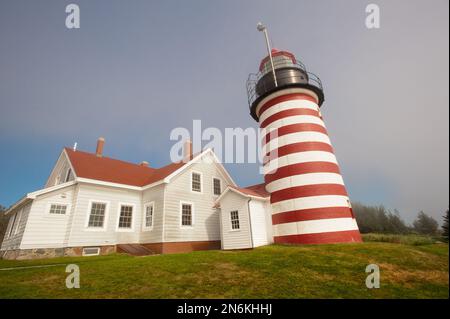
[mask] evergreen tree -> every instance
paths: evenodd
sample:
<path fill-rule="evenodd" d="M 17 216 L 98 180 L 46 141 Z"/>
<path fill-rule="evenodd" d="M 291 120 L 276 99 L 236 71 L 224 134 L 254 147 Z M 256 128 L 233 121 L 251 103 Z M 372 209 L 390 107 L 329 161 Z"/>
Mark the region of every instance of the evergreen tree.
<path fill-rule="evenodd" d="M 437 233 L 439 224 L 438 223 L 435 219 L 421 211 L 418 215 L 416 219 L 413 223 L 414 229 L 417 232 L 421 234 L 434 235 Z"/>
<path fill-rule="evenodd" d="M 448 243 L 449 239 L 448 231 L 449 219 L 449 211 L 447 208 L 447 210 L 444 216 L 443 215 L 444 220 L 443 227 L 442 225 L 443 233 L 444 234 L 442 234 L 444 238 Z"/>

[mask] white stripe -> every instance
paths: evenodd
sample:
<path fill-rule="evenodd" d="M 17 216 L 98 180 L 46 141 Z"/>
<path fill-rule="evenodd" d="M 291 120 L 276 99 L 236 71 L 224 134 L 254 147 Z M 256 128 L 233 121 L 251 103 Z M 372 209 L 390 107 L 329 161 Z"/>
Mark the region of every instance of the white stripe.
<path fill-rule="evenodd" d="M 317 105 L 319 100 L 319 99 L 317 95 L 312 90 L 301 88 L 290 88 L 288 89 L 281 89 L 274 92 L 270 94 L 259 102 L 256 108 L 256 114 L 259 114 L 261 107 L 273 99 L 280 96 L 297 93 L 305 94 L 315 99 Z"/>
<path fill-rule="evenodd" d="M 263 154 L 264 154 L 280 147 L 291 144 L 305 142 L 320 142 L 325 143 L 331 145 L 331 142 L 328 136 L 325 134 L 318 132 L 306 131 L 308 132 L 298 132 L 289 134 L 276 138 L 272 139 L 266 144 L 262 148 Z"/>
<path fill-rule="evenodd" d="M 289 165 L 310 162 L 329 162 L 337 164 L 337 160 L 334 154 L 330 152 L 322 151 L 308 151 L 302 152 L 294 153 L 272 159 L 263 167 L 263 174 L 275 173 L 277 168 L 283 167 Z"/>
<path fill-rule="evenodd" d="M 317 124 L 322 126 L 325 127 L 324 123 L 319 117 L 310 115 L 298 115 L 296 116 L 289 116 L 275 121 L 270 124 L 263 129 L 267 131 L 268 132 L 274 128 L 278 128 L 278 129 L 284 126 L 295 124 L 300 124 L 304 123 L 309 124 Z"/>
<path fill-rule="evenodd" d="M 259 123 L 260 122 L 261 123 L 269 117 L 273 115 L 282 111 L 293 109 L 310 109 L 316 111 L 319 109 L 317 104 L 308 100 L 289 100 L 291 101 L 287 101 L 279 103 L 270 107 L 265 111 L 261 114 Z"/>
<path fill-rule="evenodd" d="M 336 207 L 349 207 L 349 199 L 347 196 L 337 195 L 322 195 L 318 196 L 312 196 L 292 199 L 286 200 L 271 204 L 272 208 L 272 214 L 275 214 L 294 210 L 313 209 L 317 208 Z"/>
<path fill-rule="evenodd" d="M 331 232 L 344 231 L 359 230 L 355 219 L 351 218 L 333 218 L 331 219 L 323 219 L 303 221 L 281 224 L 273 225 L 274 236 L 285 236 L 301 234 L 326 233 Z"/>
<path fill-rule="evenodd" d="M 271 193 L 277 191 L 284 189 L 293 187 L 309 185 L 328 184 L 335 184 L 344 185 L 344 183 L 341 174 L 331 173 L 306 173 L 308 174 L 303 174 L 291 176 L 279 179 L 272 182 L 266 185 L 266 190 Z"/>

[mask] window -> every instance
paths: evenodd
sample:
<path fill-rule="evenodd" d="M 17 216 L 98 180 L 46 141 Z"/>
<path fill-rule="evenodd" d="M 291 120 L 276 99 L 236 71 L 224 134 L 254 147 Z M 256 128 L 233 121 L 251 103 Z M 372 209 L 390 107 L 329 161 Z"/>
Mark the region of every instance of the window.
<path fill-rule="evenodd" d="M 8 238 L 12 236 L 15 223 L 16 217 L 17 217 L 17 213 L 15 214 L 10 218 L 8 232 L 7 231 L 8 235 Z"/>
<path fill-rule="evenodd" d="M 67 171 L 66 178 L 65 177 L 65 182 L 68 182 L 70 179 L 72 170 L 71 172 L 71 168 L 70 167 Z"/>
<path fill-rule="evenodd" d="M 192 204 L 184 203 L 182 203 L 181 208 L 181 226 L 192 226 Z"/>
<path fill-rule="evenodd" d="M 151 228 L 153 225 L 153 220 L 154 204 L 152 203 L 145 205 L 145 216 L 144 218 L 145 224 L 144 224 L 146 228 Z"/>
<path fill-rule="evenodd" d="M 192 183 L 192 191 L 199 192 L 201 192 L 201 174 L 197 173 L 192 173 L 191 181 Z"/>
<path fill-rule="evenodd" d="M 231 211 L 230 215 L 231 219 L 231 226 L 232 230 L 236 230 L 240 229 L 239 219 L 239 215 L 238 211 Z"/>
<path fill-rule="evenodd" d="M 91 206 L 91 210 L 89 218 L 88 227 L 97 228 L 102 228 L 104 225 L 106 210 L 106 203 L 103 203 L 93 202 Z"/>
<path fill-rule="evenodd" d="M 15 224 L 16 224 L 15 226 L 14 235 L 18 234 L 19 232 L 20 225 L 22 217 L 23 211 L 23 209 L 22 209 L 17 213 L 18 215 L 16 216 L 18 216 L 16 221 Z"/>
<path fill-rule="evenodd" d="M 82 256 L 95 256 L 100 255 L 100 248 L 98 247 L 85 247 L 87 248 L 83 248 L 82 252 Z"/>
<path fill-rule="evenodd" d="M 51 204 L 49 213 L 52 214 L 62 215 L 66 214 L 67 205 L 59 204 Z"/>
<path fill-rule="evenodd" d="M 213 191 L 214 195 L 220 195 L 221 193 L 221 180 L 217 178 L 213 178 Z"/>
<path fill-rule="evenodd" d="M 132 228 L 132 222 L 133 206 L 129 205 L 121 205 L 120 212 L 119 222 L 118 227 L 121 228 Z"/>

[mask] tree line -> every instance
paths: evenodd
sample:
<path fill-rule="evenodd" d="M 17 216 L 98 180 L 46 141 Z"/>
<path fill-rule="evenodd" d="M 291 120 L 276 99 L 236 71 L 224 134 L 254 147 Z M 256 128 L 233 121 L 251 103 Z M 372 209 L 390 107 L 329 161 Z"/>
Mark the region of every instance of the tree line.
<path fill-rule="evenodd" d="M 448 239 L 448 215 L 449 211 L 447 210 L 443 216 L 444 222 L 441 230 L 439 224 L 434 218 L 421 211 L 418 214 L 416 218 L 411 225 L 406 224 L 397 210 L 391 211 L 382 206 L 371 206 L 358 203 L 354 203 L 351 205 L 361 233 L 378 233 L 401 234 L 408 234 L 413 233 L 436 236 L 437 235 L 442 235 Z"/>

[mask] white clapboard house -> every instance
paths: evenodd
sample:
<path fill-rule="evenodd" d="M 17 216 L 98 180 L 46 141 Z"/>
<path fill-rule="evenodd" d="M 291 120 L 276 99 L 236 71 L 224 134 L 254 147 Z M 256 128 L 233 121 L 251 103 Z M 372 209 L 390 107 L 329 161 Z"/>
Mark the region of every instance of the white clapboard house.
<path fill-rule="evenodd" d="M 140 255 L 210 249 L 245 249 L 270 244 L 273 240 L 269 195 L 262 184 L 246 188 L 239 188 L 210 148 L 193 157 L 191 142 L 186 143 L 184 150 L 185 160 L 156 169 L 149 166 L 147 162 L 135 164 L 103 156 L 104 139 L 99 138 L 95 154 L 68 148 L 63 149 L 43 189 L 29 193 L 7 210 L 9 222 L 0 252 L 0 256 L 6 259 L 21 259 L 65 256 L 94 255 L 121 252 Z"/>

